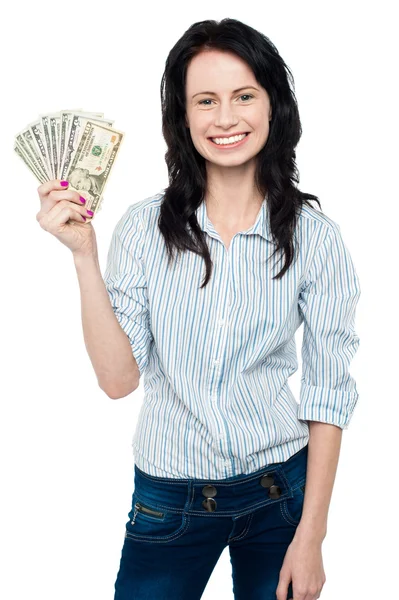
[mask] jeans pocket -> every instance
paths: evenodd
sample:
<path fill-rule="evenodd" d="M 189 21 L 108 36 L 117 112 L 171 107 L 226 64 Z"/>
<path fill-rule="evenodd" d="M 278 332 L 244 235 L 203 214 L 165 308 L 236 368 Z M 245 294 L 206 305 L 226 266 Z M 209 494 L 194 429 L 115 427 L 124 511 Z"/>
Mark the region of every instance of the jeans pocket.
<path fill-rule="evenodd" d="M 158 508 L 147 501 L 139 499 L 134 493 L 132 507 L 129 513 L 129 520 L 125 526 L 125 538 L 134 540 L 160 543 L 174 540 L 184 533 L 188 526 L 189 518 L 188 514 L 175 512 L 162 508 Z"/>
<path fill-rule="evenodd" d="M 305 481 L 304 481 L 296 487 L 293 491 L 293 496 L 285 499 L 282 503 L 281 508 L 281 513 L 286 522 L 291 525 L 296 526 L 298 525 L 301 519 L 302 515 L 304 501 Z"/>

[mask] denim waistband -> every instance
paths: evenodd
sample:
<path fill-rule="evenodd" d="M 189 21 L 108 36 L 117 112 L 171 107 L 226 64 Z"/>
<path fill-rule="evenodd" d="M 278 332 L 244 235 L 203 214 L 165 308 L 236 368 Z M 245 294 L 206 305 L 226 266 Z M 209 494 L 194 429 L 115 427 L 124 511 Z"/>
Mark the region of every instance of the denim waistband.
<path fill-rule="evenodd" d="M 180 513 L 185 512 L 189 514 L 202 516 L 239 515 L 277 500 L 293 497 L 294 490 L 303 485 L 306 479 L 308 443 L 301 449 L 284 462 L 270 464 L 250 474 L 242 474 L 224 479 L 200 479 L 194 478 L 182 479 L 158 477 L 145 473 L 135 465 L 135 475 L 134 496 L 136 500 L 149 503 L 152 507 Z M 208 512 L 202 505 L 205 497 L 204 490 L 205 486 L 213 486 L 217 492 L 213 496 L 218 506 L 214 512 Z M 262 487 L 261 480 L 266 475 L 271 476 L 274 485 L 279 489 L 279 497 L 269 495 L 269 487 Z"/>

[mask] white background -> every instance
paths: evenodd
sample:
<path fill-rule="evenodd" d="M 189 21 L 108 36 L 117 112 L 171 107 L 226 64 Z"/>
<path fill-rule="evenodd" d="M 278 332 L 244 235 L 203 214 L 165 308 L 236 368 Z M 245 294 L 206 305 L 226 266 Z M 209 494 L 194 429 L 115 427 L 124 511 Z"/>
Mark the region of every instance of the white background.
<path fill-rule="evenodd" d="M 293 72 L 303 131 L 297 154 L 301 190 L 318 195 L 325 213 L 339 224 L 360 279 L 362 293 L 355 321 L 361 345 L 351 367 L 360 396 L 349 430 L 345 431 L 329 514 L 328 531 L 322 549 L 327 580 L 320 598 L 327 600 L 393 598 L 397 593 L 397 512 L 398 404 L 397 297 L 398 259 L 398 110 L 397 81 L 398 45 L 393 2 L 261 2 L 162 3 L 88 2 L 51 3 L 40 0 L 32 4 L 10 3 L 2 19 L 1 54 L 3 143 L 1 150 L 2 213 L 1 242 L 1 486 L 0 507 L 1 597 L 10 600 L 33 597 L 42 600 L 112 600 L 133 486 L 133 459 L 131 442 L 142 400 L 143 385 L 129 397 L 113 401 L 100 389 L 83 341 L 78 282 L 70 250 L 41 228 L 35 218 L 39 208 L 37 181 L 13 151 L 14 135 L 39 115 L 69 107 L 104 112 L 126 136 L 105 191 L 103 208 L 94 222 L 103 273 L 113 228 L 127 206 L 155 194 L 168 185 L 161 130 L 160 83 L 168 51 L 192 23 L 205 19 L 237 18 L 258 29 L 269 37 Z M 226 547 L 203 594 L 204 600 L 233 598 L 229 555 Z M 297 333 L 299 368 L 289 382 L 299 398 L 301 328 Z"/>

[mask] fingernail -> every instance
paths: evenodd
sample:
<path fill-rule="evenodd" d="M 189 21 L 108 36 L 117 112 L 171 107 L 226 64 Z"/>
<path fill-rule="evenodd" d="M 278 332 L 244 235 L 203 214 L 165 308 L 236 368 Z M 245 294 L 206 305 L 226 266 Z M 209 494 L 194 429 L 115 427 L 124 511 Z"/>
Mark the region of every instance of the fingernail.
<path fill-rule="evenodd" d="M 69 185 L 69 182 L 65 180 L 63 180 L 60 182 L 61 186 L 65 187 Z"/>
<path fill-rule="evenodd" d="M 94 212 L 90 211 L 92 210 L 87 210 L 87 212 L 90 216 L 94 215 Z"/>
<path fill-rule="evenodd" d="M 87 202 L 86 201 L 86 199 L 81 196 L 80 197 L 80 201 L 83 203 Z"/>
<path fill-rule="evenodd" d="M 86 216 L 85 218 L 82 214 L 82 218 L 86 221 Z"/>

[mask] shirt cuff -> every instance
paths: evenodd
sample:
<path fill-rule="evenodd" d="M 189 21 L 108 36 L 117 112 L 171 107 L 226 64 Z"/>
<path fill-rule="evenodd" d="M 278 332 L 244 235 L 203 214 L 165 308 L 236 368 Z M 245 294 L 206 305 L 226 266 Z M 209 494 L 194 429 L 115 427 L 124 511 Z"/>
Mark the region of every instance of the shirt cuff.
<path fill-rule="evenodd" d="M 298 408 L 297 416 L 299 420 L 309 420 L 323 422 L 335 425 L 343 429 L 348 429 L 349 424 L 359 395 L 357 391 L 344 391 L 314 386 L 301 382 L 300 395 L 300 402 Z"/>

